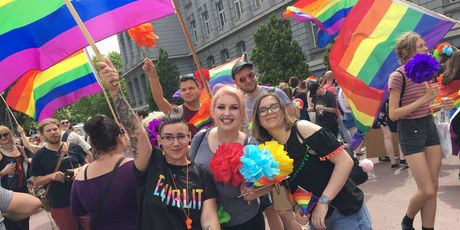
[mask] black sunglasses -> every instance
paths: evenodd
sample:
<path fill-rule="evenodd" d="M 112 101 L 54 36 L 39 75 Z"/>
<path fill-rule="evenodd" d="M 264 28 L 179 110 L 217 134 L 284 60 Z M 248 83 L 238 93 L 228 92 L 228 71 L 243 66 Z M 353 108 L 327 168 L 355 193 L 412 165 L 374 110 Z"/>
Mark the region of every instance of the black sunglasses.
<path fill-rule="evenodd" d="M 1 133 L 0 135 L 0 139 L 3 138 L 5 138 L 9 136 L 9 133 Z"/>

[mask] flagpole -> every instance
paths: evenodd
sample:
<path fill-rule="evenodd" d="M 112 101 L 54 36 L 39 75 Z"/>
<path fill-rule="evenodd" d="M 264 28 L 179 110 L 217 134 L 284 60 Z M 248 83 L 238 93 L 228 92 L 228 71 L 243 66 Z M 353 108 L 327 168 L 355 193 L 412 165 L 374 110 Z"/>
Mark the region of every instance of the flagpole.
<path fill-rule="evenodd" d="M 405 0 L 396 0 L 399 1 L 402 3 L 406 3 L 404 4 L 410 5 L 421 10 L 429 12 L 432 14 L 434 14 L 440 17 L 453 23 L 460 24 L 460 21 L 456 20 L 439 13 L 433 11 L 425 8 L 416 4 L 409 2 Z"/>
<path fill-rule="evenodd" d="M 0 93 L 0 96 L 2 100 L 6 106 L 7 109 L 13 118 L 16 124 L 19 126 L 19 124 L 15 116 L 10 108 L 6 102 L 6 100 L 4 98 L 2 93 Z"/>
<path fill-rule="evenodd" d="M 92 49 L 96 55 L 99 61 L 104 61 L 104 59 L 96 45 L 93 38 L 92 38 L 77 12 L 76 11 L 74 7 L 71 3 L 70 0 L 64 0 L 66 5 L 77 24 L 79 28 L 88 42 Z M 112 106 L 109 99 L 104 87 L 101 83 L 98 72 L 97 71 L 93 71 L 95 74 L 97 82 L 98 82 L 101 87 L 106 101 L 113 116 L 115 121 L 119 123 L 118 119 Z M 89 62 L 91 66 L 95 69 L 92 62 L 91 63 L 91 59 L 89 59 Z"/>
<path fill-rule="evenodd" d="M 191 51 L 193 59 L 197 67 L 203 83 L 206 90 L 210 97 L 212 98 L 212 96 L 210 88 L 207 80 L 204 76 L 201 64 L 195 49 L 193 45 L 190 37 L 188 33 L 179 8 L 179 3 L 178 5 L 177 0 L 172 0 L 175 8 L 176 14 L 178 18 L 182 31 L 186 40 L 188 46 Z"/>

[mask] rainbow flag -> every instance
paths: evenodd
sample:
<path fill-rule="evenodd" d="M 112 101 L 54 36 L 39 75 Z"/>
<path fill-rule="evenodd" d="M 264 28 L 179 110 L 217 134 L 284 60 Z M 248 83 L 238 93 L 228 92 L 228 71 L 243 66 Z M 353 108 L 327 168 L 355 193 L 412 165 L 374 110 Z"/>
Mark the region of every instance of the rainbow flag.
<path fill-rule="evenodd" d="M 201 106 L 199 110 L 188 122 L 190 124 L 194 125 L 197 129 L 201 129 L 209 126 L 212 125 L 213 121 L 210 114 L 211 98 L 207 91 L 203 88 L 201 91 L 200 100 Z"/>
<path fill-rule="evenodd" d="M 10 107 L 18 111 L 26 114 L 34 118 L 35 120 L 40 121 L 46 118 L 52 117 L 56 110 L 71 104 L 83 97 L 98 93 L 102 90 L 97 81 L 83 51 L 79 51 L 66 59 L 44 71 L 32 70 L 23 75 L 12 88 L 9 92 L 6 101 Z"/>
<path fill-rule="evenodd" d="M 389 76 L 399 65 L 399 60 L 395 50 L 395 41 L 402 33 L 413 31 L 423 36 L 429 49 L 435 46 L 453 26 L 452 22 L 430 12 L 399 1 L 385 0 L 360 0 L 351 11 L 343 23 L 341 30 L 331 50 L 330 57 L 330 65 L 337 81 L 346 95 L 350 104 L 357 127 L 361 134 L 365 134 L 372 125 L 383 101 Z"/>
<path fill-rule="evenodd" d="M 318 201 L 318 197 L 314 196 L 312 192 L 308 192 L 308 191 L 299 186 L 298 187 L 295 192 L 292 196 L 293 200 L 298 204 L 301 209 L 303 215 L 306 215 L 311 212 L 316 205 Z"/>
<path fill-rule="evenodd" d="M 299 0 L 291 6 L 288 6 L 283 15 L 285 17 L 293 17 L 298 22 L 302 22 L 311 21 L 318 26 L 317 42 L 319 47 L 324 47 L 332 41 L 338 34 L 343 22 L 347 15 L 356 4 L 358 0 Z"/>
<path fill-rule="evenodd" d="M 44 1 L 30 0 L 0 0 L 0 43 L 2 47 L 0 51 L 0 67 L 2 71 L 0 83 L 0 91 L 4 90 L 26 72 L 33 69 L 44 70 L 77 51 L 89 45 L 72 17 L 63 0 L 48 0 Z M 164 17 L 173 14 L 174 10 L 171 0 L 73 0 L 72 3 L 82 19 L 94 40 L 98 41 L 137 25 Z"/>

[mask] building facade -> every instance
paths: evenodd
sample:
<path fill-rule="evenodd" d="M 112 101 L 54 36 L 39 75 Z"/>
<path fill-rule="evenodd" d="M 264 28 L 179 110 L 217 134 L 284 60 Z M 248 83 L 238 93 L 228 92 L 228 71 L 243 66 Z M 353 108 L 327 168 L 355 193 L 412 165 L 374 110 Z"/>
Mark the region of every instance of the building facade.
<path fill-rule="evenodd" d="M 179 6 L 189 34 L 203 67 L 211 68 L 246 53 L 251 57 L 251 51 L 255 46 L 253 35 L 260 24 L 266 24 L 272 13 L 280 17 L 286 8 L 298 0 L 179 0 Z M 128 86 L 128 95 L 131 105 L 136 109 L 147 109 L 147 87 L 148 81 L 142 71 L 143 60 L 145 56 L 155 59 L 159 56 L 156 48 L 142 51 L 130 38 L 126 31 L 118 35 L 118 39 L 122 56 L 124 73 Z M 172 15 L 153 22 L 156 34 L 160 36 L 157 47 L 161 47 L 169 54 L 169 58 L 175 62 L 181 74 L 192 73 L 196 70 L 189 48 L 186 43 L 176 15 Z M 311 71 L 318 76 L 326 70 L 323 61 L 324 49 L 317 48 L 315 35 L 318 28 L 310 23 L 296 23 L 292 19 L 290 23 L 293 34 L 293 39 L 297 41 L 306 57 Z M 455 19 L 460 17 L 460 0 L 412 0 L 413 3 Z M 450 41 L 453 45 L 460 44 L 460 29 L 456 26 L 447 35 L 445 40 Z"/>

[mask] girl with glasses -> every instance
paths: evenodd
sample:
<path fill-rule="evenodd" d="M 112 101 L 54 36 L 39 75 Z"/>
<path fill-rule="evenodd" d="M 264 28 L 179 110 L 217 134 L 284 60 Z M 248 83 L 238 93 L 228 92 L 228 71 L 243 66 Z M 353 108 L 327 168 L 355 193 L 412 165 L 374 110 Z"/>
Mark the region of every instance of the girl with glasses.
<path fill-rule="evenodd" d="M 365 205 L 362 192 L 349 177 L 353 164 L 351 157 L 344 151 L 344 147 L 340 145 L 334 135 L 325 129 L 307 121 L 293 121 L 288 115 L 285 107 L 276 95 L 270 93 L 262 96 L 256 101 L 253 116 L 253 135 L 260 142 L 275 140 L 284 146 L 289 155 L 294 161 L 294 169 L 287 180 L 291 194 L 299 186 L 311 192 L 320 201 L 309 215 L 304 216 L 300 214 L 300 208 L 295 206 L 296 218 L 300 224 L 306 224 L 309 218 L 311 229 L 315 229 L 366 230 L 371 229 L 371 221 Z"/>

